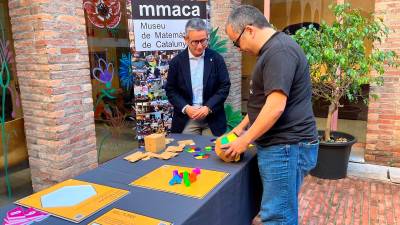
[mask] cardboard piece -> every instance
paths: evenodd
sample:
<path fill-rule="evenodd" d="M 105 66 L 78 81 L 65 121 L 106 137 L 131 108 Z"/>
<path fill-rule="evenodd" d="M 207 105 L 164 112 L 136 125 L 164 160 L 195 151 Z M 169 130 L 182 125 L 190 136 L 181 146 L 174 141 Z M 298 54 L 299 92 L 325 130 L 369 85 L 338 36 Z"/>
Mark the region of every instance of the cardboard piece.
<path fill-rule="evenodd" d="M 169 144 L 173 142 L 175 140 L 172 138 L 166 138 L 166 144 Z"/>
<path fill-rule="evenodd" d="M 160 154 L 161 159 L 162 159 L 166 160 L 174 157 L 178 155 L 178 153 L 168 152 L 164 152 Z"/>
<path fill-rule="evenodd" d="M 146 154 L 146 157 L 145 157 L 140 160 L 146 161 L 151 159 L 152 157 L 151 156 Z"/>
<path fill-rule="evenodd" d="M 178 146 L 168 146 L 165 151 L 166 152 L 182 152 L 184 150 L 184 146 L 180 145 Z"/>
<path fill-rule="evenodd" d="M 144 158 L 148 156 L 145 153 L 138 151 L 134 153 L 125 157 L 124 159 L 127 160 L 131 162 L 135 162 Z"/>
<path fill-rule="evenodd" d="M 142 152 L 138 151 L 132 154 L 125 157 L 124 159 L 129 161 L 132 162 L 136 162 L 140 160 L 146 161 L 152 158 L 156 158 L 166 160 L 174 157 L 178 155 L 180 151 L 181 152 L 184 149 L 178 146 L 168 146 L 172 148 L 166 148 L 170 151 L 165 151 L 161 153 L 147 152 Z"/>
<path fill-rule="evenodd" d="M 149 157 L 161 159 L 166 160 L 174 157 L 179 154 L 178 153 L 170 152 L 165 152 L 167 151 L 160 153 L 162 154 L 152 153 L 150 152 L 146 153 Z"/>
<path fill-rule="evenodd" d="M 129 193 L 129 191 L 124 190 L 111 187 L 78 180 L 70 179 L 43 190 L 26 197 L 15 202 L 16 204 L 21 205 L 27 207 L 31 207 L 43 212 L 77 223 L 81 222 L 81 221 L 105 207 L 121 198 Z M 76 192 L 80 192 L 79 187 L 89 185 L 95 190 L 97 194 L 80 202 L 75 205 L 71 206 L 51 207 L 42 207 L 42 197 L 48 195 L 52 193 L 57 193 L 57 191 L 67 187 L 78 187 L 77 189 L 72 190 Z M 69 192 L 70 196 L 75 193 Z"/>
<path fill-rule="evenodd" d="M 174 174 L 174 171 L 191 171 L 196 168 L 183 167 L 179 166 L 168 165 L 164 165 L 137 179 L 130 184 L 131 185 L 137 186 L 150 189 L 168 192 L 180 195 L 201 199 L 203 198 L 221 182 L 229 175 L 229 173 L 211 170 L 201 169 L 201 176 L 197 177 L 196 182 L 190 184 L 190 187 L 186 187 L 185 185 L 170 185 L 169 182 L 171 179 L 171 174 Z M 183 179 L 184 174 L 180 175 Z M 182 178 L 182 182 L 184 181 Z"/>
<path fill-rule="evenodd" d="M 102 225 L 172 225 L 172 223 L 153 218 L 138 214 L 118 209 L 114 208 L 113 209 L 101 216 L 95 220 L 89 223 L 89 225 L 97 225 L 101 224 Z"/>
<path fill-rule="evenodd" d="M 189 139 L 188 140 L 184 140 L 178 141 L 178 145 L 184 145 L 182 146 L 191 145 L 195 145 L 195 142 L 193 140 Z"/>

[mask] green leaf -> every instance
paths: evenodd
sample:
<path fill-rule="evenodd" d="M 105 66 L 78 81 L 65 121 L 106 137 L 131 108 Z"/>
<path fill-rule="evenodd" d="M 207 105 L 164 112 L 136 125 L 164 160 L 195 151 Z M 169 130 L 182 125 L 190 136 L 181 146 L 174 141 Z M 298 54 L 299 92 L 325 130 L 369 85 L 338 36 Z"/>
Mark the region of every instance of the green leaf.
<path fill-rule="evenodd" d="M 235 111 L 232 106 L 233 105 L 228 104 L 225 104 L 224 108 L 226 117 L 227 119 L 227 126 L 228 124 L 227 132 L 231 131 L 234 127 L 235 127 L 242 121 L 243 117 L 243 116 L 240 110 Z"/>
<path fill-rule="evenodd" d="M 366 84 L 379 86 L 383 85 L 383 75 L 388 67 L 396 67 L 400 66 L 399 57 L 395 52 L 377 49 L 372 45 L 372 52 L 368 52 L 365 43 L 373 43 L 380 42 L 388 36 L 390 29 L 383 22 L 383 18 L 377 18 L 372 14 L 364 16 L 358 9 L 352 9 L 349 3 L 344 4 L 330 5 L 329 7 L 335 16 L 334 20 L 329 24 L 322 20 L 319 31 L 312 27 L 299 29 L 293 36 L 293 39 L 303 48 L 310 66 L 310 72 L 313 88 L 313 96 L 331 103 L 344 96 L 351 101 L 357 101 L 360 97 L 361 87 Z M 368 102 L 368 96 L 362 98 L 363 102 Z M 371 72 L 376 72 L 372 78 Z"/>
<path fill-rule="evenodd" d="M 219 36 L 218 35 L 217 33 L 219 29 L 218 27 L 213 29 L 212 30 L 210 34 L 209 47 L 209 48 L 214 50 L 218 52 L 219 53 L 223 53 L 227 52 L 228 48 L 227 50 L 226 45 L 228 41 L 227 39 L 223 39 Z"/>

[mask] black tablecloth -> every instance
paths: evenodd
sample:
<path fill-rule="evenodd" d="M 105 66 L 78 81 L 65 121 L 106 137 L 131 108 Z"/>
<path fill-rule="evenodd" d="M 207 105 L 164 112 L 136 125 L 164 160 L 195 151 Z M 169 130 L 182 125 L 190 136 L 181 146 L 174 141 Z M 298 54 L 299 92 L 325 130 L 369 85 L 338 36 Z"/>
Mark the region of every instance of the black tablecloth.
<path fill-rule="evenodd" d="M 238 163 L 225 163 L 216 156 L 215 152 L 211 152 L 210 158 L 201 160 L 195 159 L 192 153 L 182 152 L 176 157 L 169 160 L 153 159 L 131 163 L 122 158 L 132 153 L 127 153 L 104 164 L 95 169 L 75 177 L 76 179 L 109 186 L 131 191 L 128 195 L 86 219 L 78 224 L 87 224 L 113 208 L 117 208 L 171 222 L 175 225 L 246 225 L 251 224 L 251 220 L 258 212 L 261 195 L 261 187 L 255 151 L 250 149 L 245 154 L 242 160 Z M 197 199 L 164 192 L 146 189 L 129 185 L 132 181 L 165 164 L 191 167 L 228 172 L 229 176 L 213 190 L 202 199 Z M 176 139 L 169 145 L 176 145 L 177 140 L 193 139 L 198 147 L 204 147 L 214 144 L 209 140 L 213 137 L 178 134 L 173 134 L 169 137 Z M 70 225 L 74 223 L 51 216 L 38 224 Z M 7 211 L 18 205 L 10 204 L 0 208 L 0 215 L 3 220 Z"/>

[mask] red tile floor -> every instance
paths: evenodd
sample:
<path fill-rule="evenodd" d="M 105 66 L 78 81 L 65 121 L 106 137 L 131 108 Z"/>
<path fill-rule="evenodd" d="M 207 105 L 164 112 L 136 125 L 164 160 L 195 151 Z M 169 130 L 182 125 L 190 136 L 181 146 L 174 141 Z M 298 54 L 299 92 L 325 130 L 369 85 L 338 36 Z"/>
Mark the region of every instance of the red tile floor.
<path fill-rule="evenodd" d="M 305 179 L 299 199 L 299 224 L 306 225 L 387 225 L 400 225 L 400 185 L 382 181 L 353 177 L 337 180 L 326 180 L 309 176 Z"/>

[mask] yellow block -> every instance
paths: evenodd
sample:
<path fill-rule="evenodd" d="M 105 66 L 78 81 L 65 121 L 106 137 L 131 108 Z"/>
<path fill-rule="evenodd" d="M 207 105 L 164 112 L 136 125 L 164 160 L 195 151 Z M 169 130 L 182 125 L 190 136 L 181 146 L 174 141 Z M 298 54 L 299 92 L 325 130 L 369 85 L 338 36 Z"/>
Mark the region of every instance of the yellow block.
<path fill-rule="evenodd" d="M 166 147 L 166 139 L 164 134 L 152 134 L 144 137 L 145 146 L 145 150 L 147 151 L 156 153 L 161 151 L 165 149 Z"/>
<path fill-rule="evenodd" d="M 226 136 L 229 142 L 231 142 L 235 140 L 236 138 L 237 140 L 237 136 L 233 133 L 231 133 L 227 135 Z"/>

